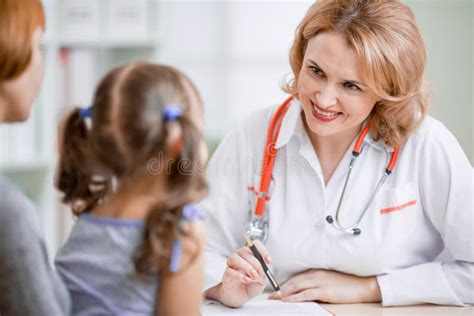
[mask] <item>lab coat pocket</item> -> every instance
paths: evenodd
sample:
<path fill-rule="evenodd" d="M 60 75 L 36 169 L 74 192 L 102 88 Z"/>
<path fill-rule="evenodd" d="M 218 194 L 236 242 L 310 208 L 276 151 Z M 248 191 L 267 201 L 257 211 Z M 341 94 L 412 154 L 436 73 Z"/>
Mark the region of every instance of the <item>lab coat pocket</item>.
<path fill-rule="evenodd" d="M 424 216 L 420 203 L 417 187 L 413 183 L 409 183 L 393 188 L 389 188 L 383 191 L 382 198 L 377 210 L 379 219 L 379 247 L 382 257 L 381 259 L 384 266 L 394 266 L 404 265 L 400 262 L 392 262 L 402 259 L 398 255 L 402 249 L 404 253 L 412 247 L 416 238 L 417 228 L 423 220 Z"/>

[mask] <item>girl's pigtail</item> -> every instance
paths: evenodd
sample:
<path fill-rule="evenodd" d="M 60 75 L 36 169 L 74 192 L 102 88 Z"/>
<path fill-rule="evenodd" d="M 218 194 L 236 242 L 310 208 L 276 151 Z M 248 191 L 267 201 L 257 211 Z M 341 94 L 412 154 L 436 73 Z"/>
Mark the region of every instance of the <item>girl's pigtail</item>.
<path fill-rule="evenodd" d="M 152 207 L 147 217 L 144 235 L 144 243 L 138 249 L 135 258 L 135 265 L 137 272 L 143 275 L 165 274 L 169 269 L 169 263 L 172 252 L 172 244 L 174 240 L 181 238 L 183 233 L 179 225 L 182 213 L 183 206 L 177 206 L 173 207 L 168 203 L 159 203 Z"/>
<path fill-rule="evenodd" d="M 73 213 L 77 215 L 82 212 L 88 211 L 100 202 L 107 193 L 110 186 L 110 179 L 107 177 L 98 173 L 97 163 L 92 148 L 90 140 L 90 133 L 89 118 L 83 115 L 84 110 L 76 108 L 66 118 L 61 135 L 59 146 L 60 158 L 56 181 L 56 185 L 59 190 L 64 193 L 63 202 L 67 203 L 71 203 Z"/>
<path fill-rule="evenodd" d="M 187 235 L 186 225 L 181 225 L 183 210 L 188 204 L 196 203 L 207 194 L 208 188 L 203 171 L 200 166 L 204 162 L 200 161 L 203 140 L 200 132 L 188 118 L 181 116 L 163 125 L 168 139 L 165 151 L 165 156 L 170 157 L 172 162 L 166 169 L 165 182 L 165 192 L 164 201 L 154 206 L 150 211 L 146 220 L 144 240 L 135 257 L 135 265 L 137 272 L 145 275 L 174 272 L 170 270 L 170 261 L 174 251 L 173 244 Z M 193 261 L 198 246 L 193 244 L 192 249 L 183 249 L 191 254 L 191 261 Z M 175 128 L 179 129 L 179 134 Z"/>

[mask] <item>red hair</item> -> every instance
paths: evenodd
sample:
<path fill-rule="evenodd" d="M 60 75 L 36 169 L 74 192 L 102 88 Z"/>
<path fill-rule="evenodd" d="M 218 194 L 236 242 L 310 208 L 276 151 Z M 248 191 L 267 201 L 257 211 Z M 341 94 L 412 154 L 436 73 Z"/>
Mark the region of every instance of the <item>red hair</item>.
<path fill-rule="evenodd" d="M 32 54 L 32 37 L 35 30 L 39 27 L 45 29 L 45 14 L 40 0 L 0 0 L 0 81 L 12 79 L 20 75 L 27 68 L 30 63 Z"/>

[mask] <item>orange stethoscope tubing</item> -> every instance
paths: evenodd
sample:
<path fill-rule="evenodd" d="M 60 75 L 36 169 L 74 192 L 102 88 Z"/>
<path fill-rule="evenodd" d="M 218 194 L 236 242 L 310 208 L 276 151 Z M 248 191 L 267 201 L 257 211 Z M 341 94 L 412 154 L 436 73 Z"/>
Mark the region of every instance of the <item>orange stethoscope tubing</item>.
<path fill-rule="evenodd" d="M 257 193 L 257 201 L 254 214 L 258 218 L 263 218 L 264 211 L 266 203 L 269 199 L 268 192 L 272 176 L 274 164 L 277 154 L 276 144 L 281 127 L 283 119 L 287 112 L 294 97 L 290 96 L 279 106 L 272 118 L 268 130 L 262 166 L 261 179 L 259 189 Z M 363 141 L 371 126 L 367 123 L 358 136 L 352 152 L 352 157 L 349 166 L 349 170 L 347 174 L 336 212 L 335 221 L 331 215 L 326 216 L 326 221 L 334 226 L 337 230 L 355 235 L 359 235 L 361 232 L 359 225 L 363 217 L 369 208 L 376 195 L 382 186 L 386 179 L 392 172 L 396 164 L 399 153 L 399 146 L 395 147 L 391 155 L 390 160 L 387 165 L 382 176 L 359 218 L 356 223 L 348 227 L 343 227 L 339 221 L 339 212 L 351 173 L 354 164 L 362 149 Z"/>
<path fill-rule="evenodd" d="M 260 186 L 255 211 L 255 216 L 263 216 L 265 204 L 268 199 L 268 190 L 271 180 L 275 158 L 277 153 L 276 144 L 284 116 L 288 110 L 293 97 L 288 97 L 277 110 L 271 120 L 267 136 L 263 160 Z"/>

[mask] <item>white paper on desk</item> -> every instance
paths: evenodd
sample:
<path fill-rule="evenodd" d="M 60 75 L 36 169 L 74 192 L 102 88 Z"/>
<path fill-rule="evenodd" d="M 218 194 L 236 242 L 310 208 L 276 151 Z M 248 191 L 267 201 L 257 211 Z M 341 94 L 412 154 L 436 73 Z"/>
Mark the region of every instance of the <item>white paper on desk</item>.
<path fill-rule="evenodd" d="M 216 316 L 239 315 L 243 316 L 248 315 L 256 316 L 291 315 L 313 315 L 318 316 L 333 315 L 316 303 L 312 302 L 283 302 L 279 300 L 268 300 L 267 298 L 268 294 L 262 294 L 254 299 L 246 303 L 241 308 L 230 308 L 223 305 L 218 302 L 211 300 L 205 300 L 201 305 L 201 316 Z"/>

